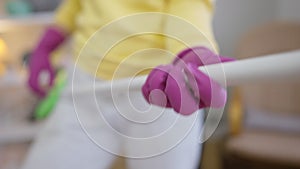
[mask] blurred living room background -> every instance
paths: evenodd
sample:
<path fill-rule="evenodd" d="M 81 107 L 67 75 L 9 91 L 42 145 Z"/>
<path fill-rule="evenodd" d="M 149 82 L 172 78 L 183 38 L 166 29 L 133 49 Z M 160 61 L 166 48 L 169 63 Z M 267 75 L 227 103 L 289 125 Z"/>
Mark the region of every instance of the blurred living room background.
<path fill-rule="evenodd" d="M 267 169 L 300 168 L 300 83 L 282 82 L 274 84 L 250 84 L 229 89 L 228 103 L 221 122 L 217 130 L 209 140 L 204 143 L 204 150 L 200 168 L 207 169 Z M 25 157 L 29 147 L 44 121 L 32 121 L 30 117 L 38 101 L 27 88 L 26 83 L 27 76 L 26 59 L 35 46 L 45 27 L 53 23 L 53 12 L 61 0 L 0 0 L 0 169 L 17 169 Z M 216 38 L 219 44 L 221 54 L 241 59 L 300 49 L 300 0 L 217 0 L 213 25 Z M 124 168 L 121 160 L 116 163 L 115 168 Z M 67 47 L 60 52 L 68 53 Z"/>

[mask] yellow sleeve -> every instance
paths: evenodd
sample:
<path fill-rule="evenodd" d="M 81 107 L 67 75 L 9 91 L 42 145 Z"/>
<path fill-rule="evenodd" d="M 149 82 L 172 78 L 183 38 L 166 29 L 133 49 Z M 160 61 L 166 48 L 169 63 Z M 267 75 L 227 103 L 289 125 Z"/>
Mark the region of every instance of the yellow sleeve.
<path fill-rule="evenodd" d="M 80 0 L 64 0 L 57 10 L 56 9 L 55 20 L 56 24 L 57 24 L 67 31 L 70 32 L 71 32 L 75 29 L 76 25 L 76 16 L 80 10 Z"/>
<path fill-rule="evenodd" d="M 167 9 L 170 16 L 166 17 L 165 28 L 164 33 L 168 36 L 170 36 L 166 38 L 166 50 L 176 55 L 179 52 L 188 47 L 199 46 L 205 46 L 217 52 L 218 48 L 215 41 L 212 28 L 213 6 L 213 0 L 170 0 Z"/>

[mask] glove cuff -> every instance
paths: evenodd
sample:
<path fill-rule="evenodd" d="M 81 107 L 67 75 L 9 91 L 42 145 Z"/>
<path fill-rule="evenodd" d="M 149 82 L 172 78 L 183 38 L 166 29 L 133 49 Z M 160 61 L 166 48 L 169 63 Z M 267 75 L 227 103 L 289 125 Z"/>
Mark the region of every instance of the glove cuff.
<path fill-rule="evenodd" d="M 194 47 L 185 49 L 179 53 L 173 62 L 175 65 L 179 64 L 182 62 L 186 63 L 184 64 L 192 63 L 198 65 L 196 66 L 200 66 L 204 65 L 204 62 L 206 62 L 207 59 L 212 57 L 216 58 L 217 55 L 207 48 L 203 46 L 198 46 Z M 207 64 L 209 64 L 210 63 L 205 63 Z"/>
<path fill-rule="evenodd" d="M 188 48 L 180 52 L 177 56 L 173 62 L 174 65 L 181 64 L 194 64 L 199 67 L 200 66 L 213 64 L 230 61 L 232 61 L 235 59 L 218 55 L 209 49 L 203 46 L 195 46 L 197 47 Z"/>
<path fill-rule="evenodd" d="M 40 41 L 36 49 L 34 50 L 37 51 L 42 50 L 49 53 L 56 49 L 65 39 L 66 37 L 64 33 L 57 28 L 53 27 L 49 27 L 45 32 Z"/>

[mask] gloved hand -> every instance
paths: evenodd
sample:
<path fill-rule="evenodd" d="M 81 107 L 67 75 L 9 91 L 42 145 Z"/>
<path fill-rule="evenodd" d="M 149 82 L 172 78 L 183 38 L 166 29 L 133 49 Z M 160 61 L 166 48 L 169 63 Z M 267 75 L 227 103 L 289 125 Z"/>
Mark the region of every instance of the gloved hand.
<path fill-rule="evenodd" d="M 170 107 L 180 114 L 187 115 L 191 114 L 201 108 L 210 107 L 219 108 L 224 106 L 226 101 L 226 90 L 222 88 L 219 84 L 210 79 L 206 74 L 198 70 L 199 66 L 207 65 L 217 63 L 231 61 L 235 59 L 218 56 L 208 49 L 204 47 L 196 47 L 182 51 L 175 59 L 172 64 L 161 66 L 159 66 L 152 70 L 142 88 L 143 95 L 149 103 L 164 107 Z"/>
<path fill-rule="evenodd" d="M 42 71 L 44 71 L 49 74 L 49 80 L 47 85 L 52 87 L 55 76 L 55 72 L 53 66 L 51 65 L 50 54 L 64 41 L 65 37 L 64 33 L 58 29 L 53 27 L 47 29 L 44 35 L 39 43 L 37 47 L 32 54 L 29 60 L 29 78 L 28 83 L 30 87 L 37 95 L 41 97 L 45 96 L 47 92 L 42 86 L 39 81 L 39 75 L 40 77 Z"/>

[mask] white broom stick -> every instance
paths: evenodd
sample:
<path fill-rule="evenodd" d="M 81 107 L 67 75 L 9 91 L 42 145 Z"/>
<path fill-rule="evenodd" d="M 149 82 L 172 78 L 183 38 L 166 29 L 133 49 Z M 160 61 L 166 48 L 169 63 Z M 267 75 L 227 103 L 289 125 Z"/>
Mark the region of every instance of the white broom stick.
<path fill-rule="evenodd" d="M 222 66 L 225 74 L 226 84 L 228 86 L 232 86 L 248 84 L 257 83 L 273 82 L 292 81 L 300 81 L 300 50 L 284 53 L 275 54 L 259 57 L 248 59 L 241 60 L 233 62 L 229 62 L 221 64 L 210 65 L 205 67 L 202 67 L 199 69 L 206 73 L 208 72 L 209 76 L 220 83 L 222 83 L 224 76 L 220 70 Z"/>
<path fill-rule="evenodd" d="M 232 86 L 255 83 L 286 81 L 300 80 L 300 50 L 276 54 L 275 54 L 253 58 L 217 64 L 204 66 L 198 69 L 202 71 L 208 75 L 214 80 L 221 84 L 225 86 L 224 82 L 226 81 L 226 86 Z M 130 87 L 131 90 L 140 90 L 145 81 L 148 76 L 140 76 L 133 78 L 129 78 L 111 81 L 96 83 L 94 87 L 82 87 L 78 90 L 79 89 L 74 90 L 75 94 L 89 92 L 92 90 L 105 93 L 113 91 L 118 93 L 119 92 L 125 91 Z M 69 91 L 68 93 L 73 91 Z"/>

